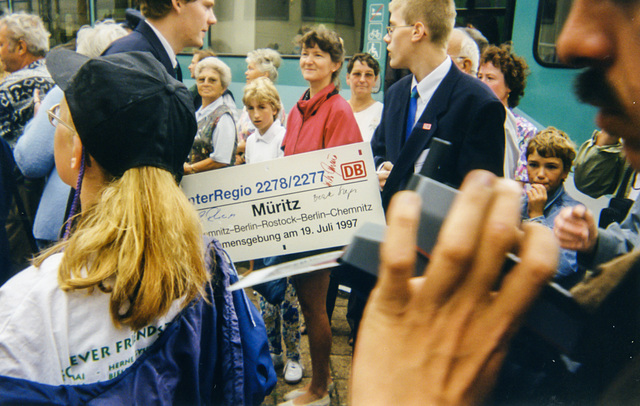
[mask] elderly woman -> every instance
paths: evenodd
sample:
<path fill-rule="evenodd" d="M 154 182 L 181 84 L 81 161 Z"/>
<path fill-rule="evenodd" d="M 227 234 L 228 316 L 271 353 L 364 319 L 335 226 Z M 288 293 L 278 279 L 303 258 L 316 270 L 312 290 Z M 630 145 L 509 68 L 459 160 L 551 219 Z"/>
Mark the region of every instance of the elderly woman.
<path fill-rule="evenodd" d="M 255 79 L 261 77 L 265 77 L 269 79 L 274 83 L 278 80 L 278 70 L 282 61 L 280 55 L 277 51 L 267 48 L 263 48 L 248 52 L 246 60 L 247 66 L 247 70 L 245 71 L 246 83 L 249 84 Z M 238 120 L 237 125 L 238 145 L 236 157 L 236 164 L 240 164 L 245 162 L 244 155 L 246 141 L 250 135 L 254 133 L 256 129 L 251 120 L 247 112 L 246 108 L 244 108 Z M 286 121 L 286 114 L 282 105 L 277 117 L 283 125 Z"/>
<path fill-rule="evenodd" d="M 202 99 L 202 105 L 196 112 L 196 117 L 198 124 L 198 131 L 187 163 L 183 164 L 185 174 L 191 174 L 229 166 L 234 164 L 234 160 L 236 145 L 236 128 L 232 111 L 224 102 L 222 96 L 229 85 L 231 80 L 231 69 L 219 59 L 214 57 L 209 57 L 201 60 L 195 67 L 195 74 L 198 91 Z"/>
<path fill-rule="evenodd" d="M 526 86 L 526 77 L 529 73 L 528 65 L 524 58 L 518 56 L 513 53 L 509 44 L 504 44 L 500 46 L 488 46 L 482 54 L 478 74 L 478 78 L 489 86 L 506 108 L 507 114 L 505 125 L 506 146 L 505 151 L 505 177 L 512 178 L 526 183 L 528 179 L 526 168 L 526 147 L 529 141 L 537 132 L 537 128 L 526 119 L 511 110 L 518 105 Z"/>
<path fill-rule="evenodd" d="M 349 144 L 362 141 L 360 131 L 351 108 L 345 99 L 341 97 L 337 88 L 339 84 L 339 73 L 344 60 L 344 49 L 340 37 L 333 31 L 322 29 L 312 29 L 303 35 L 299 41 L 301 48 L 300 66 L 303 78 L 309 83 L 309 87 L 291 111 L 289 115 L 283 146 L 286 156 Z M 294 283 L 307 327 L 312 367 L 312 378 L 310 384 L 305 387 L 288 393 L 284 398 L 287 406 L 300 405 L 328 406 L 330 402 L 329 389 L 332 385 L 329 368 L 329 358 L 332 338 L 330 325 L 326 308 L 326 300 L 330 277 L 330 271 L 325 270 L 294 277 Z M 318 251 L 303 253 L 302 256 L 317 254 Z M 301 255 L 291 255 L 286 260 L 293 260 Z"/>

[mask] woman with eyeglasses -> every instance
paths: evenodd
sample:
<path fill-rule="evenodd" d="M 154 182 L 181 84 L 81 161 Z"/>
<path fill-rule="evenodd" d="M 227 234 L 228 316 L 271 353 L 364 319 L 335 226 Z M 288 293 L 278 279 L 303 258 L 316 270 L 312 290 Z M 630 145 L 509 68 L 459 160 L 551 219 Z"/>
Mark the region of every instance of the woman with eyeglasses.
<path fill-rule="evenodd" d="M 47 68 L 64 94 L 62 101 L 46 112 L 55 128 L 54 145 L 56 167 L 62 180 L 76 190 L 65 239 L 35 258 L 33 265 L 10 279 L 0 290 L 0 402 L 27 404 L 259 404 L 277 382 L 261 317 L 243 292 L 230 292 L 225 288 L 238 278 L 232 263 L 217 241 L 203 240 L 203 232 L 196 212 L 180 188 L 184 162 L 192 146 L 197 127 L 191 95 L 185 86 L 167 73 L 164 67 L 147 52 L 122 53 L 90 59 L 69 50 L 59 49 L 47 54 Z"/>
<path fill-rule="evenodd" d="M 202 105 L 196 112 L 196 117 L 198 124 L 198 131 L 191 151 L 189 155 L 188 162 L 184 164 L 184 174 L 190 174 L 217 169 L 235 164 L 235 152 L 237 147 L 236 132 L 236 126 L 233 111 L 225 104 L 223 96 L 231 81 L 231 70 L 226 64 L 216 57 L 207 57 L 198 62 L 194 70 L 198 92 L 202 99 Z"/>
<path fill-rule="evenodd" d="M 350 105 L 338 94 L 339 74 L 344 58 L 343 40 L 333 31 L 318 28 L 307 32 L 299 40 L 301 48 L 300 66 L 303 78 L 309 83 L 309 87 L 288 115 L 287 130 L 282 144 L 286 156 L 363 141 Z M 310 384 L 303 388 L 291 392 L 285 395 L 286 405 L 310 405 L 321 406 L 330 404 L 329 390 L 332 385 L 329 368 L 329 359 L 332 339 L 330 324 L 326 309 L 326 299 L 330 278 L 330 271 L 325 270 L 295 277 L 293 279 L 307 328 L 312 366 L 312 378 Z M 279 259 L 283 262 L 305 256 L 317 254 L 318 250 Z"/>

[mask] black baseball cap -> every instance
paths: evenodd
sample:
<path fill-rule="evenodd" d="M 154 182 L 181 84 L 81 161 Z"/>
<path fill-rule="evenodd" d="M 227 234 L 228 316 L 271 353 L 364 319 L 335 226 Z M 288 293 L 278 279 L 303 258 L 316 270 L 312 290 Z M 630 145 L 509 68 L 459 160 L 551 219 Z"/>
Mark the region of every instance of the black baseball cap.
<path fill-rule="evenodd" d="M 46 65 L 56 83 L 64 92 L 75 127 L 86 150 L 101 166 L 113 176 L 120 177 L 131 167 L 150 166 L 166 169 L 179 181 L 183 174 L 183 165 L 192 146 L 197 129 L 194 106 L 191 95 L 186 87 L 167 73 L 165 68 L 148 52 L 130 52 L 90 58 L 69 50 L 55 48 L 47 55 Z"/>

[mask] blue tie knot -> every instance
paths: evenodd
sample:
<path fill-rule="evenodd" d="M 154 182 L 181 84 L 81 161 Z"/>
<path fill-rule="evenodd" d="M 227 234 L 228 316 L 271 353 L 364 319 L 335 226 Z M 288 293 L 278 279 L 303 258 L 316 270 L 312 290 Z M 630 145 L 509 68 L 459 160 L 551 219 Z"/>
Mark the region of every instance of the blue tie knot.
<path fill-rule="evenodd" d="M 411 98 L 416 99 L 417 99 L 419 95 L 417 90 L 417 86 L 414 86 L 411 92 Z"/>

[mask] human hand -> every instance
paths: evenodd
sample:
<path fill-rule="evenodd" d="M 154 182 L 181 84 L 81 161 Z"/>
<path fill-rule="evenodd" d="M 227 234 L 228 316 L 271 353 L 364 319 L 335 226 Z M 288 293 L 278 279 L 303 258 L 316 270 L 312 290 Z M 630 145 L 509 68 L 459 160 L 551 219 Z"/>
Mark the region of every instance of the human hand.
<path fill-rule="evenodd" d="M 423 277 L 412 277 L 416 258 L 416 239 L 420 207 L 419 198 L 412 192 L 400 192 L 392 199 L 387 217 L 389 226 L 381 250 L 380 277 L 366 307 L 356 346 L 351 377 L 350 403 L 356 405 L 468 404 L 481 402 L 492 389 L 512 336 L 517 330 L 527 309 L 531 306 L 541 289 L 554 274 L 557 266 L 558 247 L 548 228 L 535 223 L 523 224 L 524 233 L 518 230 L 520 219 L 520 187 L 515 182 L 498 178 L 486 171 L 473 171 L 465 180 L 441 231 L 429 265 Z M 507 253 L 518 250 L 521 260 L 505 277 L 498 292 L 494 290 Z"/>
<path fill-rule="evenodd" d="M 592 251 L 596 244 L 598 236 L 598 229 L 592 212 L 582 205 L 572 207 L 565 207 L 559 212 L 554 221 L 554 233 L 558 240 L 562 248 L 583 252 L 588 252 Z"/>
<path fill-rule="evenodd" d="M 382 165 L 382 167 L 377 172 L 378 177 L 380 186 L 380 190 L 383 190 L 384 186 L 389 175 L 391 170 L 393 169 L 393 165 L 390 161 L 385 161 Z"/>
<path fill-rule="evenodd" d="M 245 152 L 246 146 L 246 141 L 242 139 L 241 139 L 237 142 L 236 153 L 241 154 L 242 154 Z"/>
<path fill-rule="evenodd" d="M 195 172 L 193 165 L 190 164 L 185 162 L 183 165 L 184 175 L 196 173 Z"/>
<path fill-rule="evenodd" d="M 34 109 L 33 116 L 35 116 L 36 115 L 39 109 L 41 104 L 40 93 L 39 89 L 35 88 L 33 94 Z"/>
<path fill-rule="evenodd" d="M 528 212 L 529 218 L 539 217 L 544 215 L 544 208 L 548 198 L 546 189 L 543 185 L 539 184 L 530 184 L 531 188 L 527 191 L 528 203 Z"/>

